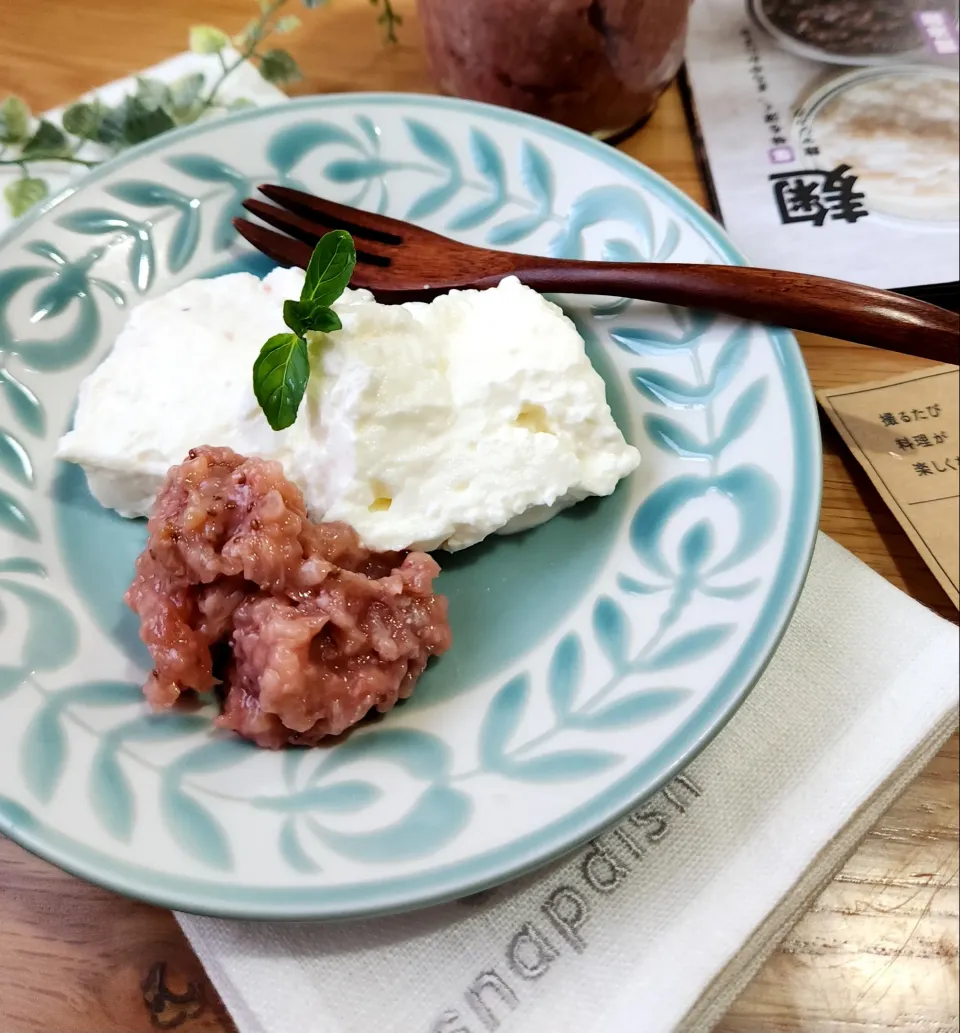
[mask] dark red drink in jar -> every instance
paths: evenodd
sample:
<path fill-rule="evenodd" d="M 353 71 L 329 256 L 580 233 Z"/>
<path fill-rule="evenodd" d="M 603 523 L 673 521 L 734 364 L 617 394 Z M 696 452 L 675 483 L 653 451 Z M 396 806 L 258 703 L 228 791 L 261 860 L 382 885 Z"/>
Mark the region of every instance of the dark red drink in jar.
<path fill-rule="evenodd" d="M 441 92 L 529 112 L 605 138 L 619 135 L 647 119 L 682 63 L 690 0 L 418 0 L 430 64 Z"/>

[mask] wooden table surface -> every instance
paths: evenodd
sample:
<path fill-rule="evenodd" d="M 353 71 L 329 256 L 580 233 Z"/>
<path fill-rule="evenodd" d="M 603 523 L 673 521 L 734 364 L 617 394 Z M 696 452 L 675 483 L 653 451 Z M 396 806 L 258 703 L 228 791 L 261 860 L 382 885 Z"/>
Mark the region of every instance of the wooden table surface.
<path fill-rule="evenodd" d="M 726 1016 L 716 1033 L 881 1033 L 947 1033 L 958 1029 L 958 741 L 955 735 L 927 770 L 882 819 Z M 145 1033 L 161 1024 L 188 1033 L 234 1029 L 171 914 L 83 884 L 0 838 L 0 1033 Z M 143 4 L 122 0 L 4 0 L 0 5 L 0 95 L 18 92 L 37 110 L 58 105 L 99 84 L 161 60 L 183 48 L 188 25 L 203 21 L 237 32 L 251 16 L 250 0 L 167 0 Z M 305 24 L 287 40 L 306 74 L 294 92 L 311 93 L 362 89 L 430 91 L 412 0 L 393 0 L 405 19 L 400 46 L 384 50 L 367 0 L 335 0 L 327 8 L 301 13 Z M 821 528 L 895 584 L 953 621 L 955 611 L 865 477 L 847 456 L 832 428 L 824 420 L 825 478 Z M 667 94 L 650 124 L 621 146 L 703 204 L 705 199 L 676 90 Z M 874 380 L 922 365 L 918 360 L 808 336 L 801 343 L 816 387 Z M 187 998 L 183 1005 L 169 1002 L 163 988 Z"/>

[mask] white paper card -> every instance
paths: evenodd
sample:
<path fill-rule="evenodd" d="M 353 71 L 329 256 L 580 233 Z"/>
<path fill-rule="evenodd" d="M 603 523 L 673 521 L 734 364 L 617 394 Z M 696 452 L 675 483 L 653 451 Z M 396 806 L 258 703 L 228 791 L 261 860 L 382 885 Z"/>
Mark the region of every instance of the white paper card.
<path fill-rule="evenodd" d="M 862 7 L 869 26 L 892 5 L 874 0 L 809 0 L 694 0 L 686 66 L 722 221 L 752 264 L 851 280 L 886 289 L 951 281 L 960 278 L 960 239 L 958 217 L 958 85 L 955 11 L 943 0 L 901 0 L 912 49 L 891 58 L 891 39 L 857 35 L 852 21 Z M 829 9 L 849 9 L 848 24 L 829 33 Z M 833 40 L 829 61 L 810 41 Z M 913 9 L 928 1 L 930 10 Z"/>

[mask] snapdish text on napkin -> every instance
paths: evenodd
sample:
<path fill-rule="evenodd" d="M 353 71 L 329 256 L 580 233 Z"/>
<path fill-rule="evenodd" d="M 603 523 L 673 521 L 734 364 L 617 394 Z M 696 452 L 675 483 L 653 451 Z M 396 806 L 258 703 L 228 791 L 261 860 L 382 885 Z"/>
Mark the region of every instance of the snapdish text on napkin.
<path fill-rule="evenodd" d="M 472 1033 L 497 1030 L 506 1014 L 522 1007 L 526 984 L 548 977 L 553 964 L 565 951 L 580 954 L 589 949 L 589 922 L 595 899 L 609 897 L 640 873 L 646 854 L 661 844 L 672 828 L 703 795 L 703 790 L 689 775 L 681 774 L 613 829 L 594 840 L 575 859 L 562 866 L 562 882 L 543 896 L 538 912 L 531 909 L 513 937 L 505 943 L 502 956 L 478 972 L 476 978 L 463 988 L 460 1002 L 452 1003 L 425 1033 Z M 502 892 L 498 887 L 457 901 L 463 907 L 481 907 Z"/>

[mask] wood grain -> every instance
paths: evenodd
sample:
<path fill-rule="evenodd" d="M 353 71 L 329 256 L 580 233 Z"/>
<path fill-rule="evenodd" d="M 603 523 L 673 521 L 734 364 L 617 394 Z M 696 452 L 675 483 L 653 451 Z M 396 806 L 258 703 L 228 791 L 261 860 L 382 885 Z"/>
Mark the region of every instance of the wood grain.
<path fill-rule="evenodd" d="M 716 1033 L 948 1033 L 957 1030 L 958 963 L 958 742 L 956 737 L 888 812 L 721 1023 Z M 83 884 L 0 838 L 0 1033 L 146 1033 L 183 1016 L 180 1033 L 231 1033 L 233 1028 L 171 914 Z M 98 84 L 156 62 L 182 49 L 189 24 L 204 21 L 236 32 L 251 16 L 249 0 L 168 0 L 148 5 L 122 0 L 0 1 L 0 94 L 19 92 L 38 110 L 61 103 Z M 412 0 L 395 0 L 407 20 L 399 47 L 383 50 L 366 0 L 334 0 L 330 7 L 305 14 L 303 27 L 289 42 L 307 74 L 299 93 L 372 89 L 429 91 Z M 823 422 L 826 466 L 821 527 L 889 580 L 946 617 L 956 620 L 956 612 L 857 466 L 845 456 L 832 427 Z M 671 90 L 646 128 L 621 146 L 703 204 L 705 200 L 677 91 Z M 805 335 L 801 343 L 816 387 L 876 380 L 922 364 L 921 360 Z M 189 1001 L 164 1005 L 157 993 L 158 965 L 165 965 L 163 985 Z M 145 996 L 162 1009 L 152 1018 Z M 203 1013 L 189 1017 L 202 996 Z"/>

